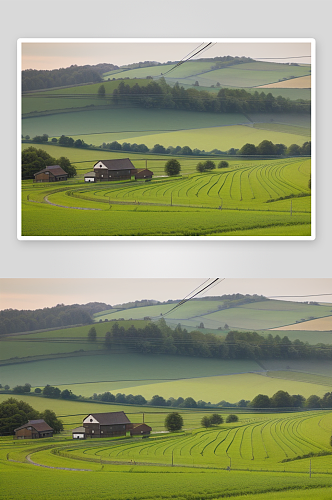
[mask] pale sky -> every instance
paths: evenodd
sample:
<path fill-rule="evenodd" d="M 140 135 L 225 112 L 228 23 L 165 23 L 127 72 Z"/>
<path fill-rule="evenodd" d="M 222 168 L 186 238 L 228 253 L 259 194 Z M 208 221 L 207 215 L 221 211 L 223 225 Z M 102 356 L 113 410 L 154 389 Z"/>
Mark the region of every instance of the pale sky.
<path fill-rule="evenodd" d="M 112 305 L 136 300 L 149 299 L 164 301 L 171 299 L 180 300 L 204 283 L 209 278 L 157 278 L 153 279 L 129 278 L 118 279 L 98 278 L 80 278 L 70 279 L 54 278 L 50 279 L 42 278 L 13 278 L 7 279 L 0 279 L 0 310 L 11 308 L 16 309 L 37 309 L 54 306 L 61 303 L 68 305 L 76 303 L 83 304 L 90 302 L 101 302 Z M 273 298 L 280 296 L 286 296 L 283 300 L 332 302 L 332 279 L 328 278 L 316 279 L 307 278 L 297 279 L 237 279 L 227 278 L 200 296 L 217 296 L 236 293 L 262 295 Z M 324 296 L 314 297 L 318 294 L 330 294 Z"/>
<path fill-rule="evenodd" d="M 277 42 L 249 42 L 241 43 L 228 41 L 223 42 L 212 39 L 177 42 L 170 42 L 153 39 L 149 42 L 138 42 L 132 43 L 130 39 L 113 42 L 96 39 L 86 40 L 78 43 L 74 38 L 72 42 L 51 39 L 47 41 L 43 39 L 37 43 L 35 38 L 33 42 L 25 40 L 22 44 L 22 69 L 51 69 L 64 68 L 73 65 L 94 65 L 100 63 L 110 63 L 118 66 L 143 61 L 155 61 L 163 63 L 169 61 L 181 60 L 195 49 L 204 47 L 210 41 L 215 44 L 193 58 L 224 56 L 244 56 L 256 59 L 263 58 L 275 62 L 288 62 L 311 63 L 311 57 L 295 58 L 301 56 L 311 56 L 311 44 L 302 42 Z"/>

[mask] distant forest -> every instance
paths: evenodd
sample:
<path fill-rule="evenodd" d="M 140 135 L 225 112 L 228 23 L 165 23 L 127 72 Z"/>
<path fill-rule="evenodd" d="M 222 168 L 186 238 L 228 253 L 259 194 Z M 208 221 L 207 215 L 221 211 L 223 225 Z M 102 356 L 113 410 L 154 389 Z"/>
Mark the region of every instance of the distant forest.
<path fill-rule="evenodd" d="M 110 331 L 105 334 L 105 347 L 111 349 L 123 347 L 132 351 L 147 354 L 167 354 L 233 360 L 288 359 L 332 359 L 332 349 L 324 344 L 310 345 L 297 339 L 292 341 L 285 335 L 282 339 L 278 334 L 274 337 L 270 334 L 266 337 L 255 332 L 229 331 L 224 338 L 209 333 L 205 334 L 200 331 L 188 331 L 182 328 L 180 324 L 173 330 L 167 325 L 165 319 L 161 318 L 155 323 L 150 323 L 143 328 L 137 328 L 132 325 L 126 330 L 116 322 L 111 326 Z M 229 329 L 229 325 L 224 325 L 225 330 Z M 201 322 L 200 327 L 205 327 Z"/>
<path fill-rule="evenodd" d="M 68 86 L 87 83 L 97 83 L 103 81 L 101 74 L 118 68 L 118 66 L 111 64 L 103 63 L 92 66 L 88 65 L 82 66 L 73 65 L 67 68 L 63 68 L 51 70 L 38 70 L 30 69 L 22 71 L 22 91 L 29 91 L 57 87 Z"/>
<path fill-rule="evenodd" d="M 92 314 L 108 309 L 112 309 L 111 305 L 100 303 L 91 303 L 84 305 L 80 305 L 76 304 L 67 306 L 60 304 L 54 307 L 34 310 L 22 310 L 8 309 L 0 311 L 0 335 L 5 335 L 11 333 L 23 332 L 53 328 L 58 328 L 79 324 L 88 324 L 93 323 Z"/>
<path fill-rule="evenodd" d="M 207 91 L 202 90 L 198 90 L 194 87 L 186 89 L 177 83 L 173 86 L 168 85 L 163 76 L 157 81 L 152 81 L 147 85 L 140 86 L 138 82 L 131 86 L 122 81 L 119 84 L 118 88 L 113 91 L 112 97 L 113 103 L 117 105 L 136 106 L 146 108 L 152 108 L 186 110 L 191 111 L 219 113 L 247 113 L 251 112 L 260 113 L 310 113 L 311 107 L 310 101 L 304 100 L 300 100 L 292 101 L 281 96 L 274 97 L 272 93 L 258 92 L 250 93 L 243 89 L 239 89 L 221 88 L 217 94 L 213 94 Z M 110 97 L 104 94 L 104 98 Z"/>

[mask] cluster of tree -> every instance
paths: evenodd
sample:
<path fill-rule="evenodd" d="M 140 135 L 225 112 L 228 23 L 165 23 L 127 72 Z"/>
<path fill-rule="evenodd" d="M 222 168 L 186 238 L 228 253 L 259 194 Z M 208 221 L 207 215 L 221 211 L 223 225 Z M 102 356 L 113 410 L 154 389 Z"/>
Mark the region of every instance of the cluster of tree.
<path fill-rule="evenodd" d="M 14 434 L 14 430 L 22 425 L 26 424 L 30 420 L 42 419 L 53 428 L 55 433 L 58 433 L 63 430 L 63 426 L 62 421 L 57 418 L 55 413 L 51 410 L 47 409 L 42 412 L 39 412 L 26 402 L 17 400 L 13 398 L 9 398 L 0 404 L 0 435 L 7 435 Z"/>
<path fill-rule="evenodd" d="M 206 428 L 210 427 L 214 425 L 218 425 L 223 423 L 223 418 L 218 414 L 214 414 L 210 415 L 204 415 L 201 421 L 201 425 Z M 234 423 L 238 421 L 238 416 L 234 414 L 231 414 L 226 417 L 226 423 Z"/>
<path fill-rule="evenodd" d="M 137 83 L 131 86 L 122 81 L 119 84 L 118 88 L 114 89 L 112 99 L 114 104 L 119 105 L 135 106 L 147 108 L 176 109 L 192 111 L 196 111 L 220 113 L 248 113 L 252 112 L 267 113 L 282 113 L 287 112 L 310 113 L 311 106 L 310 101 L 302 100 L 292 101 L 281 96 L 275 97 L 271 93 L 259 92 L 250 93 L 243 89 L 237 89 L 221 88 L 217 94 L 213 94 L 207 91 L 198 90 L 193 87 L 185 89 L 177 83 L 173 86 L 168 85 L 163 77 L 156 81 L 152 81 L 146 85 L 141 86 Z"/>
<path fill-rule="evenodd" d="M 73 65 L 69 67 L 51 70 L 39 70 L 29 69 L 22 71 L 22 91 L 27 91 L 52 88 L 52 87 L 71 86 L 78 84 L 101 82 L 103 80 L 101 75 L 106 72 L 117 68 L 119 67 L 112 64 L 102 63 L 93 66 L 87 65 L 81 66 Z"/>
<path fill-rule="evenodd" d="M 65 389 L 61 391 L 58 387 L 54 387 L 50 385 L 47 384 L 43 389 L 37 388 L 35 389 L 35 393 L 40 394 L 41 394 L 46 397 L 51 398 L 57 399 L 59 398 L 69 400 L 74 400 L 78 398 L 79 396 L 74 395 L 71 390 Z"/>
<path fill-rule="evenodd" d="M 189 332 L 178 324 L 174 330 L 167 326 L 164 318 L 160 318 L 157 322 L 151 323 L 142 328 L 137 328 L 132 324 L 127 330 L 116 322 L 112 324 L 110 331 L 106 333 L 104 342 L 107 349 L 111 349 L 114 347 L 123 346 L 135 352 L 140 352 L 146 354 L 169 354 L 225 359 L 332 359 L 332 350 L 323 344 L 310 345 L 297 339 L 292 341 L 285 335 L 282 339 L 278 334 L 274 337 L 270 334 L 266 337 L 255 332 L 247 332 L 229 331 L 225 338 L 221 338 L 213 334 L 205 334 L 197 330 Z"/>
<path fill-rule="evenodd" d="M 45 151 L 41 149 L 37 149 L 32 146 L 22 151 L 22 179 L 33 179 L 35 174 L 41 170 L 49 166 L 55 165 L 59 165 L 67 173 L 69 177 L 74 177 L 76 174 L 76 170 L 67 157 L 60 157 L 59 159 L 55 159 L 52 157 Z"/>
<path fill-rule="evenodd" d="M 309 409 L 318 408 L 332 408 L 332 392 L 326 392 L 322 398 L 316 395 L 312 395 L 306 398 L 301 395 L 290 395 L 287 391 L 280 390 L 271 397 L 261 394 L 257 395 L 248 405 L 249 407 L 256 408 L 311 408 Z"/>
<path fill-rule="evenodd" d="M 247 143 L 239 150 L 237 154 L 242 155 L 251 156 L 264 155 L 291 156 L 299 156 L 303 155 L 308 156 L 311 154 L 311 141 L 304 142 L 302 146 L 295 144 L 291 144 L 288 148 L 283 144 L 275 144 L 267 140 L 263 140 L 257 147 L 253 144 Z"/>
<path fill-rule="evenodd" d="M 81 324 L 87 324 L 94 323 L 90 315 L 85 309 L 78 305 L 73 305 L 67 306 L 60 304 L 54 307 L 32 310 L 22 310 L 8 309 L 0 311 L 0 335 L 37 330 L 59 327 L 59 328 L 72 325 Z"/>
<path fill-rule="evenodd" d="M 196 170 L 201 173 L 204 172 L 212 170 L 216 168 L 216 163 L 211 160 L 207 160 L 204 162 L 199 162 L 196 167 Z M 227 161 L 223 160 L 218 163 L 218 168 L 227 168 L 229 165 Z"/>

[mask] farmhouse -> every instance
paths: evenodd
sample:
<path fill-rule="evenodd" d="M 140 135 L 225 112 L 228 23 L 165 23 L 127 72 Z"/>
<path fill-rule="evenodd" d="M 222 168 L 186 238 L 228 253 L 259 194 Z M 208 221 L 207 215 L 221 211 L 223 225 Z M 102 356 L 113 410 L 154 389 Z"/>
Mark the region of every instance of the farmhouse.
<path fill-rule="evenodd" d="M 53 437 L 53 430 L 42 418 L 37 420 L 30 420 L 24 425 L 14 430 L 15 434 L 14 439 L 31 439 L 40 438 Z"/>
<path fill-rule="evenodd" d="M 48 166 L 42 170 L 34 174 L 34 182 L 51 182 L 62 181 L 67 180 L 68 176 L 68 174 L 58 165 L 54 165 L 52 166 Z"/>
<path fill-rule="evenodd" d="M 84 418 L 82 427 L 78 427 L 72 430 L 72 435 L 73 439 L 84 439 L 88 437 L 94 438 L 96 437 L 100 438 L 105 437 L 126 436 L 129 431 L 131 436 L 148 436 L 152 430 L 152 428 L 144 423 L 131 423 L 130 421 L 123 411 L 118 412 L 100 413 L 91 414 Z"/>
<path fill-rule="evenodd" d="M 135 179 L 151 179 L 154 173 L 146 168 L 145 169 L 141 169 L 136 171 L 135 175 Z"/>
<path fill-rule="evenodd" d="M 123 411 L 118 412 L 98 413 L 88 415 L 83 421 L 83 426 L 85 430 L 85 437 L 104 437 L 121 436 L 125 436 L 127 431 L 133 426 L 130 421 Z"/>
<path fill-rule="evenodd" d="M 105 181 L 126 180 L 130 180 L 132 176 L 136 174 L 136 169 L 128 157 L 124 159 L 104 160 L 98 162 L 94 165 L 95 181 Z"/>

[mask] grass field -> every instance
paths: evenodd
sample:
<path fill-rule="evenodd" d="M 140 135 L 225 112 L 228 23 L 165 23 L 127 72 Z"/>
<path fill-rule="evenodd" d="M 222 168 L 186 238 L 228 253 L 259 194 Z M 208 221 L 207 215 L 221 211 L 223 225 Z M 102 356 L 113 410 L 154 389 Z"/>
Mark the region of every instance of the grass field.
<path fill-rule="evenodd" d="M 109 143 L 114 141 L 144 144 L 151 148 L 156 144 L 161 144 L 166 148 L 170 146 L 187 146 L 207 151 L 215 149 L 226 151 L 231 148 L 240 148 L 247 142 L 257 145 L 263 140 L 270 140 L 275 143 L 281 143 L 287 146 L 294 143 L 301 145 L 310 138 L 310 121 L 306 115 L 285 114 L 258 115 L 257 119 L 247 117 L 240 113 L 231 113 L 221 114 L 161 109 L 122 108 L 70 111 L 65 114 L 65 121 L 62 113 L 22 119 L 22 135 L 32 137 L 46 133 L 51 137 L 59 137 L 64 134 L 98 147 L 104 143 Z M 267 126 L 256 126 L 256 121 Z"/>
<path fill-rule="evenodd" d="M 243 231 L 255 229 L 268 228 L 284 226 L 288 235 L 290 226 L 295 229 L 295 234 L 307 235 L 310 222 L 311 200 L 308 184 L 310 173 L 310 159 L 294 158 L 278 160 L 259 160 L 253 161 L 231 160 L 227 169 L 217 169 L 211 173 L 189 175 L 194 170 L 197 159 L 180 159 L 188 176 L 158 179 L 158 174 L 162 175 L 163 159 L 148 157 L 148 168 L 152 169 L 157 178 L 148 183 L 136 181 L 79 185 L 77 180 L 51 185 L 36 185 L 28 181 L 22 183 L 22 235 L 27 236 L 49 235 L 116 236 L 201 236 L 220 235 L 234 231 Z M 94 161 L 78 160 L 79 176 L 92 169 L 93 164 L 101 158 L 113 156 L 104 152 L 100 156 L 89 150 L 90 158 L 94 157 Z M 69 149 L 49 146 L 47 150 L 51 155 L 68 154 L 71 160 L 82 158 L 81 154 Z M 144 158 L 135 161 L 135 155 L 126 155 L 132 157 L 136 169 L 145 164 Z M 53 223 L 51 229 L 47 221 L 51 210 Z M 282 199 L 290 196 L 294 199 Z"/>
<path fill-rule="evenodd" d="M 178 323 L 194 329 L 203 321 L 205 328 L 211 328 L 215 330 L 220 327 L 223 327 L 227 323 L 231 329 L 264 330 L 267 328 L 273 328 L 273 324 L 277 323 L 280 325 L 294 323 L 297 321 L 306 321 L 302 324 L 307 324 L 309 317 L 321 317 L 325 316 L 330 317 L 332 305 L 309 305 L 304 303 L 283 301 L 279 300 L 266 300 L 237 306 L 226 309 L 218 309 L 223 306 L 223 301 L 207 301 L 191 301 L 185 304 L 165 317 L 167 323 L 175 325 Z M 106 311 L 105 315 L 98 315 L 97 321 L 106 319 L 111 320 L 122 318 L 127 319 L 132 318 L 141 319 L 146 316 L 156 319 L 166 312 L 170 310 L 170 305 L 159 304 L 155 305 L 118 311 Z"/>
<path fill-rule="evenodd" d="M 329 443 L 332 415 L 329 411 L 281 414 L 239 414 L 239 422 L 235 424 L 223 424 L 208 430 L 200 428 L 199 420 L 204 413 L 195 411 L 182 412 L 186 432 L 175 434 L 153 435 L 148 439 L 92 439 L 88 441 L 74 442 L 66 434 L 38 442 L 28 440 L 21 442 L 6 438 L 1 439 L 0 461 L 3 478 L 0 497 L 4 499 L 21 498 L 60 498 L 65 493 L 67 499 L 82 498 L 88 500 L 96 497 L 120 500 L 131 498 L 139 500 L 155 499 L 208 500 L 243 495 L 254 500 L 265 498 L 268 491 L 271 498 L 295 500 L 309 497 L 321 500 L 326 500 L 332 484 L 332 473 L 331 448 Z M 85 408 L 85 403 L 62 402 L 64 412 L 79 413 L 78 407 L 84 412 L 76 417 L 81 419 L 102 405 L 93 405 L 93 410 Z M 158 410 L 144 414 L 155 430 L 161 430 L 165 414 Z M 24 396 L 36 409 L 44 399 Z M 141 408 L 137 408 L 138 414 L 128 414 L 131 421 L 139 421 Z M 121 408 L 113 405 L 104 405 L 104 410 Z M 71 418 L 73 423 L 77 419 L 63 414 L 64 419 Z M 300 458 L 309 453 L 315 454 L 310 458 Z M 19 486 L 23 479 L 25 483 L 24 490 Z M 55 412 L 59 402 L 53 400 Z"/>
<path fill-rule="evenodd" d="M 216 85 L 218 81 L 222 87 L 252 87 L 277 82 L 281 79 L 287 79 L 311 74 L 309 66 L 291 66 L 283 64 L 266 62 L 259 62 L 255 61 L 242 64 L 237 64 L 221 69 L 213 70 L 214 62 L 192 61 L 181 65 L 172 71 L 172 76 L 165 75 L 166 83 L 177 82 L 180 84 L 194 84 L 197 80 L 200 86 L 207 86 Z M 175 65 L 165 65 L 158 66 L 125 70 L 117 70 L 104 74 L 104 79 L 113 78 L 121 78 L 126 77 L 131 79 L 136 78 L 145 78 L 148 76 L 158 78 Z"/>

